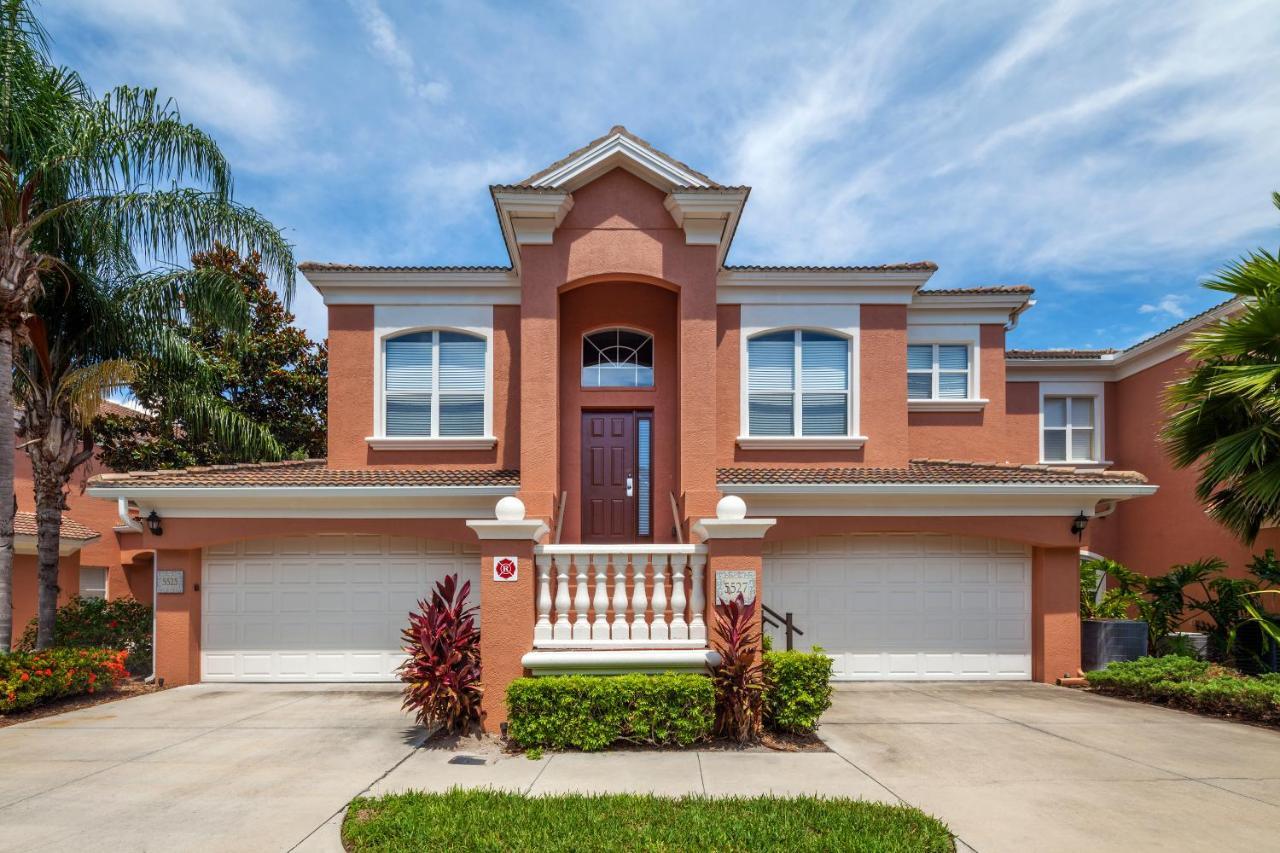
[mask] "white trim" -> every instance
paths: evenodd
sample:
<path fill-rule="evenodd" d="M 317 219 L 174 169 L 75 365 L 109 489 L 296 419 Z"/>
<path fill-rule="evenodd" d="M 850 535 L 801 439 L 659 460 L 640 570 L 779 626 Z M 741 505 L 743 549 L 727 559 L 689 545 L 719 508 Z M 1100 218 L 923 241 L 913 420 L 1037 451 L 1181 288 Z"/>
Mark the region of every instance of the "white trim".
<path fill-rule="evenodd" d="M 89 539 L 73 539 L 63 536 L 59 536 L 59 556 L 67 556 L 77 553 L 86 546 L 98 541 L 101 537 L 96 535 Z M 24 555 L 38 555 L 38 536 L 27 534 L 15 534 L 13 538 L 14 553 Z"/>
<path fill-rule="evenodd" d="M 763 271 L 748 270 L 721 270 L 717 277 L 717 304 L 800 305 L 835 304 L 910 304 L 916 292 L 933 274 L 927 270 L 899 271 L 808 270 Z"/>
<path fill-rule="evenodd" d="M 621 167 L 654 185 L 668 192 L 677 187 L 709 187 L 708 182 L 680 164 L 637 143 L 621 133 L 614 133 L 531 183 L 533 187 L 575 190 L 615 167 Z"/>
<path fill-rule="evenodd" d="M 835 306 L 797 305 L 756 305 L 743 305 L 740 314 L 739 341 L 739 364 L 740 402 L 739 443 L 744 437 L 751 441 L 767 438 L 811 439 L 836 440 L 866 440 L 860 429 L 860 307 L 856 304 Z M 847 435 L 843 436 L 817 436 L 807 437 L 795 434 L 785 437 L 749 436 L 748 342 L 751 338 L 769 331 L 805 330 L 836 334 L 847 339 L 850 359 L 849 372 Z M 798 422 L 800 406 L 795 405 L 795 416 Z M 795 378 L 797 385 L 801 381 L 798 372 Z M 799 446 L 789 442 L 788 447 Z"/>
<path fill-rule="evenodd" d="M 110 486 L 90 486 L 86 492 L 93 497 L 115 499 L 123 497 L 134 501 L 143 517 L 154 509 L 162 518 L 468 518 L 492 514 L 495 499 L 517 493 L 518 486 L 343 486 L 153 487 L 114 484 Z"/>
<path fill-rule="evenodd" d="M 757 436 L 739 435 L 736 439 L 737 445 L 744 450 L 784 449 L 789 450 L 854 450 L 861 449 L 868 439 L 863 435 L 842 436 Z"/>
<path fill-rule="evenodd" d="M 762 539 L 777 522 L 776 518 L 752 518 L 738 519 L 702 518 L 692 525 L 692 531 L 704 541 L 715 539 Z"/>
<path fill-rule="evenodd" d="M 302 271 L 304 276 L 322 296 L 325 305 L 413 305 L 442 304 L 519 305 L 521 300 L 519 277 L 513 270 L 376 270 L 347 271 L 327 270 Z"/>
<path fill-rule="evenodd" d="M 912 412 L 969 412 L 982 411 L 990 401 L 987 399 L 959 399 L 949 398 L 915 399 L 909 399 L 907 409 Z"/>
<path fill-rule="evenodd" d="M 703 649 L 689 650 L 650 650 L 563 651 L 531 651 L 523 656 L 521 665 L 537 675 L 572 674 L 576 673 L 617 674 L 632 672 L 645 672 L 660 673 L 674 671 L 704 672 L 720 664 L 720 656 L 716 651 Z"/>
<path fill-rule="evenodd" d="M 668 195 L 664 201 L 664 206 L 671 215 L 676 224 L 684 230 L 687 245 L 718 245 L 717 268 L 721 266 L 728 249 L 729 242 L 736 229 L 746 198 L 746 190 L 726 190 L 719 192 L 702 192 L 696 193 L 676 191 Z"/>
<path fill-rule="evenodd" d="M 969 388 L 966 398 L 952 400 L 961 404 L 983 400 L 981 389 L 981 326 L 972 324 L 956 325 L 941 324 L 913 325 L 909 322 L 907 329 L 907 345 L 966 345 L 969 350 Z M 934 370 L 933 393 L 937 392 L 937 353 L 935 349 L 933 372 Z M 908 398 L 908 404 L 921 401 Z M 947 399 L 934 396 L 928 399 Z M 974 409 L 959 409 L 970 411 Z"/>
<path fill-rule="evenodd" d="M 1038 431 L 1038 451 L 1040 463 L 1051 465 L 1069 465 L 1073 467 L 1096 468 L 1106 468 L 1112 463 L 1106 462 L 1105 423 L 1105 382 L 1043 382 L 1039 384 Z M 1044 441 L 1045 425 L 1044 421 L 1045 397 L 1088 397 L 1093 399 L 1093 425 L 1095 458 L 1088 460 L 1049 460 L 1045 458 Z"/>
<path fill-rule="evenodd" d="M 498 440 L 493 436 L 467 437 L 416 437 L 394 436 L 367 436 L 364 441 L 374 450 L 485 450 L 492 449 Z"/>
<path fill-rule="evenodd" d="M 494 345 L 493 310 L 491 306 L 467 305 L 401 306 L 394 307 L 380 305 L 374 307 L 374 393 L 373 436 L 365 439 L 375 449 L 391 449 L 396 446 L 378 447 L 373 443 L 401 439 L 441 441 L 467 440 L 489 441 L 493 435 L 494 375 L 493 369 Z M 384 364 L 386 339 L 421 331 L 456 331 L 481 337 L 486 341 L 485 366 L 483 436 L 448 437 L 424 436 L 387 437 L 385 433 Z M 438 348 L 433 355 L 433 372 L 438 370 Z M 463 449 L 432 443 L 436 449 Z M 438 419 L 432 416 L 433 429 L 438 427 Z M 438 405 L 437 395 L 433 393 L 433 408 Z"/>
<path fill-rule="evenodd" d="M 549 533 L 550 527 L 541 519 L 504 520 L 494 519 L 467 520 L 466 526 L 472 530 L 480 540 L 497 540 L 538 541 Z"/>
<path fill-rule="evenodd" d="M 598 544 L 544 544 L 535 546 L 535 553 L 549 556 L 624 555 L 642 554 L 651 555 L 690 555 L 707 553 L 705 546 L 694 544 L 658 544 L 640 543 L 622 544 L 600 543 Z"/>

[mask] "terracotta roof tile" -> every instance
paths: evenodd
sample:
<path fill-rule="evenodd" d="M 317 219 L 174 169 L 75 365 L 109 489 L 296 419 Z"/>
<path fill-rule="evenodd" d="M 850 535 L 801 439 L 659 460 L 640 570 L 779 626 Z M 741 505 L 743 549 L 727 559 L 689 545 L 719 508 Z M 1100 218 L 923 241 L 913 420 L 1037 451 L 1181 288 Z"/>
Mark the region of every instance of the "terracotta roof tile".
<path fill-rule="evenodd" d="M 514 188 L 528 188 L 536 181 L 614 135 L 619 134 L 659 156 L 670 161 L 710 185 L 714 189 L 730 189 L 721 185 L 709 177 L 657 148 L 646 140 L 634 134 L 621 125 L 615 125 L 606 134 L 591 141 L 523 180 Z"/>
<path fill-rule="evenodd" d="M 721 468 L 717 470 L 717 480 L 720 485 L 741 484 L 801 484 L 805 485 L 864 484 L 1008 484 L 1083 485 L 1097 484 L 1146 483 L 1146 478 L 1140 473 L 1128 471 L 1105 471 L 1058 466 L 948 460 L 914 459 L 906 467 L 753 468 Z"/>
<path fill-rule="evenodd" d="M 511 266 L 493 265 L 364 265 L 306 261 L 298 265 L 303 273 L 315 271 L 322 272 L 511 272 Z"/>
<path fill-rule="evenodd" d="M 1232 298 L 1216 304 L 1170 327 L 1141 340 L 1125 348 L 1126 352 L 1137 348 L 1155 339 L 1193 324 L 1205 317 L 1239 300 L 1239 296 Z"/>
<path fill-rule="evenodd" d="M 725 269 L 731 271 L 764 272 L 829 272 L 864 271 L 878 272 L 917 271 L 934 271 L 938 269 L 937 264 L 931 261 L 919 261 L 896 264 L 833 266 L 807 265 L 726 265 Z"/>
<path fill-rule="evenodd" d="M 138 471 L 122 474 L 101 474 L 91 478 L 90 485 L 97 488 L 154 487 L 275 487 L 492 486 L 519 486 L 519 472 L 514 470 L 467 469 L 392 469 L 386 468 L 336 469 L 328 468 L 324 459 L 224 465 L 153 471 Z"/>
<path fill-rule="evenodd" d="M 1119 350 L 1107 348 L 1108 349 L 1035 349 L 1007 350 L 1005 354 L 1007 359 L 1020 360 L 1073 359 L 1084 359 L 1097 360 L 1107 355 L 1116 354 Z"/>
<path fill-rule="evenodd" d="M 65 516 L 61 520 L 60 534 L 61 538 L 82 541 L 87 541 L 99 538 L 99 533 Z M 35 513 L 19 511 L 14 515 L 14 531 L 16 535 L 36 536 L 38 532 L 37 522 Z"/>
<path fill-rule="evenodd" d="M 965 288 L 950 288 L 928 289 L 919 291 L 917 295 L 943 294 L 1035 294 L 1035 289 L 1028 285 L 990 285 Z"/>

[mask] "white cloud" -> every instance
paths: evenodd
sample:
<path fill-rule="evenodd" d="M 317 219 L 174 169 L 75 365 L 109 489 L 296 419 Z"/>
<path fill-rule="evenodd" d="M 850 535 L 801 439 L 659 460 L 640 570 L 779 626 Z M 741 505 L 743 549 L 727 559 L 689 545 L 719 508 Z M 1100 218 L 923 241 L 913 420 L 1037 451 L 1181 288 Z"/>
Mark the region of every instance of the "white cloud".
<path fill-rule="evenodd" d="M 398 35 L 394 24 L 375 0 L 350 0 L 350 4 L 360 19 L 361 23 L 372 42 L 372 46 L 379 57 L 396 72 L 402 85 L 409 95 L 437 104 L 448 96 L 449 89 L 447 83 L 439 80 L 423 79 L 417 68 L 413 56 Z"/>
<path fill-rule="evenodd" d="M 1186 294 L 1166 294 L 1159 299 L 1152 303 L 1142 304 L 1137 311 L 1143 314 L 1153 314 L 1170 317 L 1176 320 L 1181 320 L 1188 316 L 1187 304 L 1190 297 Z"/>

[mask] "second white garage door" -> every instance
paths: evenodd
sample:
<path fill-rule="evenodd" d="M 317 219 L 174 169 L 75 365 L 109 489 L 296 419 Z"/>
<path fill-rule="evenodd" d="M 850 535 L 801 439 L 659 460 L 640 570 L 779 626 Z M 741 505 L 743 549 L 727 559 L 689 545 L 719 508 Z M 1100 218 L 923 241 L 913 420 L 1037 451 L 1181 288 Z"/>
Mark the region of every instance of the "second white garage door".
<path fill-rule="evenodd" d="M 938 680 L 1029 679 L 1031 675 L 1031 578 L 1029 549 L 1016 543 L 940 535 L 907 534 L 822 537 L 777 543 L 769 546 L 764 557 L 763 602 L 780 613 L 791 612 L 805 635 L 796 639 L 797 649 L 819 644 L 834 658 L 834 678 L 844 680 Z M 771 628 L 776 648 L 782 648 L 781 635 Z"/>
<path fill-rule="evenodd" d="M 471 603 L 479 605 L 478 552 L 447 543 L 404 537 L 341 534 L 243 541 L 205 549 L 202 573 L 202 676 L 204 681 L 393 681 L 395 669 L 403 659 L 401 633 L 418 600 L 428 597 L 436 582 L 452 572 L 472 582 Z"/>

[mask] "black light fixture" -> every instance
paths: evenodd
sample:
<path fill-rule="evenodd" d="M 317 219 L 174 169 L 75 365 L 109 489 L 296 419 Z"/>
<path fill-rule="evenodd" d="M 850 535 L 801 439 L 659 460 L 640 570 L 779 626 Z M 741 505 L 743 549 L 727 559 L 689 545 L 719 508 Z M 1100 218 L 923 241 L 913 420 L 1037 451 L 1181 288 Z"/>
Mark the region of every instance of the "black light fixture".
<path fill-rule="evenodd" d="M 1082 536 L 1090 519 L 1082 512 L 1073 520 L 1071 527 L 1071 531 L 1076 535 L 1078 539 L 1082 539 Z"/>
<path fill-rule="evenodd" d="M 163 535 L 163 529 L 160 517 L 153 509 L 146 518 L 148 528 L 152 535 L 159 537 Z"/>

